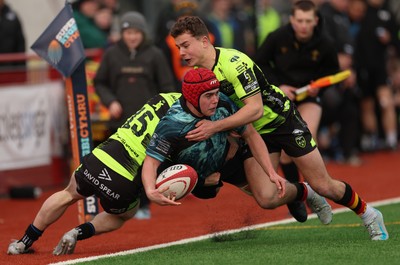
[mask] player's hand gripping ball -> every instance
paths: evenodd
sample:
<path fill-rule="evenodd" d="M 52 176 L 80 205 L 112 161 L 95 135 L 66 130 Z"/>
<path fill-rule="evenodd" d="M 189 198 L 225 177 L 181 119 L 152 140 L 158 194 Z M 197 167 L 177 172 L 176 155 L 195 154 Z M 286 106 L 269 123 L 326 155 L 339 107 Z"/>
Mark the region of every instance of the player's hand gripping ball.
<path fill-rule="evenodd" d="M 170 187 L 162 194 L 167 197 L 171 197 L 175 196 L 175 200 L 181 199 L 192 192 L 197 182 L 198 178 L 197 172 L 190 166 L 183 164 L 177 164 L 167 168 L 158 175 L 156 182 L 156 188 Z"/>

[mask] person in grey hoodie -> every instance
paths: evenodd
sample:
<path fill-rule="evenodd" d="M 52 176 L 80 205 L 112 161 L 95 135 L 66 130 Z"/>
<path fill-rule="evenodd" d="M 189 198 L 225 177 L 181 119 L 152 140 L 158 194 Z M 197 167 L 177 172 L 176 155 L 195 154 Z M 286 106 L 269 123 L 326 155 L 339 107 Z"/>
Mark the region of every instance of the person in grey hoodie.
<path fill-rule="evenodd" d="M 106 50 L 103 57 L 94 79 L 94 85 L 96 93 L 98 94 L 102 103 L 108 108 L 110 115 L 110 119 L 108 123 L 109 134 L 114 133 L 131 115 L 137 111 L 151 98 L 160 93 L 175 92 L 176 90 L 172 71 L 166 57 L 161 50 L 150 41 L 148 34 L 148 29 L 146 21 L 143 15 L 138 12 L 131 11 L 124 14 L 121 18 L 121 40 Z M 141 205 L 139 210 L 135 217 L 139 219 L 150 219 L 149 201 L 143 192 L 141 198 Z"/>
<path fill-rule="evenodd" d="M 172 92 L 176 92 L 172 72 L 165 56 L 160 49 L 155 46 L 149 39 L 146 20 L 143 15 L 138 12 L 131 11 L 124 14 L 121 19 L 121 39 L 114 45 L 108 48 L 104 54 L 94 79 L 95 92 L 99 95 L 101 101 L 108 109 L 110 113 L 110 120 L 108 126 L 111 133 L 115 132 L 132 113 L 134 113 L 151 98 L 159 93 Z"/>

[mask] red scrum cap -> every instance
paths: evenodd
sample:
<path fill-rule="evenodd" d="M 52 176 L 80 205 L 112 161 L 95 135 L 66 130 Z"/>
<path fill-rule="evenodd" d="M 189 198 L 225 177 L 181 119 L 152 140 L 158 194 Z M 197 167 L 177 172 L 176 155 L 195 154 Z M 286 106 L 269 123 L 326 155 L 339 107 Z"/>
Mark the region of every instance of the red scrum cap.
<path fill-rule="evenodd" d="M 182 91 L 184 98 L 196 108 L 199 109 L 199 100 L 201 95 L 206 92 L 215 89 L 219 88 L 220 84 L 215 75 L 212 71 L 205 68 L 195 68 L 197 69 L 192 69 L 187 72 L 183 78 Z"/>

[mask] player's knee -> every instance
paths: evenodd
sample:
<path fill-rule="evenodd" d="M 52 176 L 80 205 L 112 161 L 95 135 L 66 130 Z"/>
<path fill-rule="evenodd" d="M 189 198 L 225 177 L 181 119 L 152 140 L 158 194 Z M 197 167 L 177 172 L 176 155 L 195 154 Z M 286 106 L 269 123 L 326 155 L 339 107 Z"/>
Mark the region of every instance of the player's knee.
<path fill-rule="evenodd" d="M 256 196 L 256 199 L 260 207 L 264 209 L 274 209 L 278 207 L 279 205 L 278 200 L 275 198 L 271 196 L 263 195 L 265 196 Z"/>
<path fill-rule="evenodd" d="M 135 215 L 137 211 L 137 209 L 136 209 L 133 211 L 131 210 L 121 214 L 116 215 L 118 219 L 120 219 L 121 222 L 124 222 L 129 220 L 133 218 Z"/>
<path fill-rule="evenodd" d="M 269 201 L 264 201 L 258 204 L 264 209 L 274 209 L 278 207 L 279 205 L 277 203 Z"/>
<path fill-rule="evenodd" d="M 72 192 L 72 193 L 68 190 L 61 190 L 63 191 L 59 191 L 58 194 L 55 194 L 57 198 L 58 201 L 63 202 L 64 205 L 71 205 L 75 203 L 82 198 L 77 194 Z"/>
<path fill-rule="evenodd" d="M 383 97 L 379 99 L 379 103 L 381 108 L 385 110 L 386 109 L 394 107 L 394 102 L 392 98 L 388 97 Z"/>
<path fill-rule="evenodd" d="M 382 88 L 378 94 L 378 100 L 379 104 L 382 109 L 393 108 L 394 106 L 394 101 L 393 94 L 390 88 L 389 87 L 385 87 L 383 90 Z"/>
<path fill-rule="evenodd" d="M 140 203 L 137 203 L 135 207 L 123 213 L 118 215 L 119 218 L 124 222 L 129 220 L 133 218 L 137 212 L 140 206 Z"/>
<path fill-rule="evenodd" d="M 129 213 L 128 213 L 124 215 L 120 215 L 119 217 L 123 223 L 124 222 L 127 221 L 133 218 L 135 214 Z"/>
<path fill-rule="evenodd" d="M 336 188 L 336 187 L 333 182 L 334 181 L 328 181 L 324 182 L 320 182 L 316 185 L 312 186 L 312 188 L 315 192 L 324 197 L 328 198 L 332 198 L 334 195 Z"/>

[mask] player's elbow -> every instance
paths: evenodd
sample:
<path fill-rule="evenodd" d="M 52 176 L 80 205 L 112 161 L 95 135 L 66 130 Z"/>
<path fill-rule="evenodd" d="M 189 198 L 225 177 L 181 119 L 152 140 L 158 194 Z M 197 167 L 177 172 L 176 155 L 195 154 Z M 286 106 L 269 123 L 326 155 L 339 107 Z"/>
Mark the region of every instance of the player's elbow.
<path fill-rule="evenodd" d="M 247 108 L 246 112 L 247 122 L 250 123 L 251 123 L 259 119 L 263 116 L 264 112 L 262 105 L 260 108 L 253 106 L 251 108 Z"/>
<path fill-rule="evenodd" d="M 260 93 L 259 93 L 245 100 L 244 101 L 245 105 L 243 108 L 243 112 L 247 114 L 245 114 L 247 118 L 249 123 L 257 120 L 261 118 L 264 114 L 264 106 L 262 98 Z"/>
<path fill-rule="evenodd" d="M 255 115 L 253 115 L 257 118 L 254 120 L 256 120 L 260 119 L 263 115 L 264 114 L 264 110 L 262 106 L 260 109 L 259 107 L 256 111 Z"/>
<path fill-rule="evenodd" d="M 252 114 L 248 116 L 252 117 L 250 118 L 252 119 L 248 122 L 253 122 L 259 119 L 263 116 L 264 112 L 263 106 L 261 104 L 261 107 L 259 107 L 253 106 L 251 110 L 248 112 Z"/>
<path fill-rule="evenodd" d="M 261 100 L 260 101 L 252 102 L 251 106 L 251 110 L 253 114 L 253 116 L 252 114 L 254 120 L 253 121 L 260 119 L 264 114 L 264 106 Z"/>

